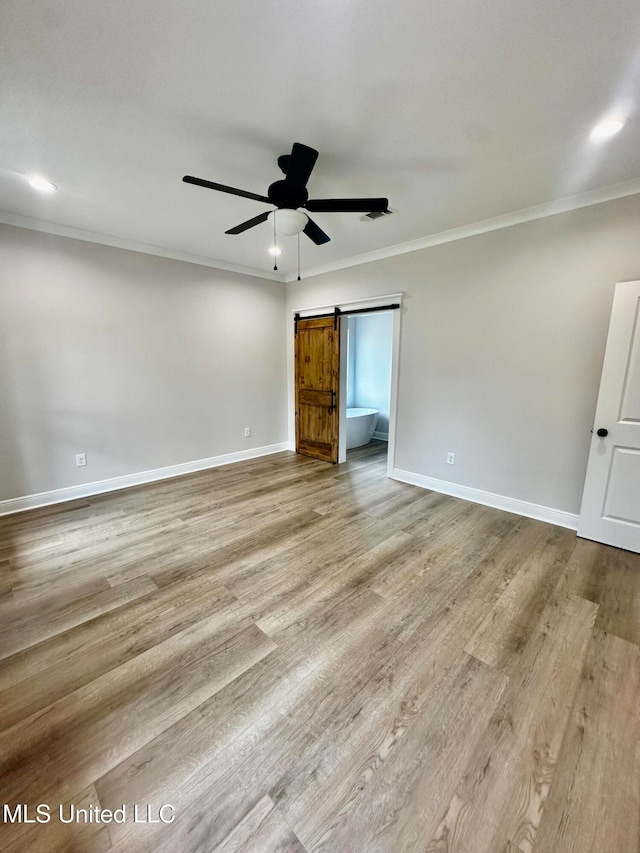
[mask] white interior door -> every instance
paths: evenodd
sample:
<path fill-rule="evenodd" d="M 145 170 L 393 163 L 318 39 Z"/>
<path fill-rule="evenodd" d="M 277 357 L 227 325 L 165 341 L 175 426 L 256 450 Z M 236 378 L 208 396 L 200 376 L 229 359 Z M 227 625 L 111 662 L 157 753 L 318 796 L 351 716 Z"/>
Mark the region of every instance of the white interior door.
<path fill-rule="evenodd" d="M 578 531 L 579 536 L 640 553 L 640 281 L 617 283 L 615 293 L 596 414 Z"/>

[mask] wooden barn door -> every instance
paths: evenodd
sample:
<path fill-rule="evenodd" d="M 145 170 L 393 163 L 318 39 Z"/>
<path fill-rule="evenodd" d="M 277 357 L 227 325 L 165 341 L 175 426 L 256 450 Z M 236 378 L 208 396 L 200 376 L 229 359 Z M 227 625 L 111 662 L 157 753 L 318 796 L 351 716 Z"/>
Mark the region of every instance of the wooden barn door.
<path fill-rule="evenodd" d="M 338 460 L 339 408 L 340 338 L 340 316 L 329 316 L 297 320 L 295 343 L 296 449 L 298 453 L 334 463 Z"/>

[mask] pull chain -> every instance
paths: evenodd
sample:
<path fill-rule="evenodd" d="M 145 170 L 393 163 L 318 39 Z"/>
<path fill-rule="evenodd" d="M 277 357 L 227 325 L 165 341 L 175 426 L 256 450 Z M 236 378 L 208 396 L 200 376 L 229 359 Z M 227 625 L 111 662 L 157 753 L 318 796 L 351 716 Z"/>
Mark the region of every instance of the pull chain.
<path fill-rule="evenodd" d="M 298 231 L 297 239 L 298 243 L 297 248 L 298 273 L 297 280 L 299 281 L 301 280 L 300 271 L 300 234 Z"/>
<path fill-rule="evenodd" d="M 277 252 L 275 251 L 277 247 L 276 236 L 276 211 L 274 211 L 273 219 L 274 235 L 274 243 L 273 241 L 274 249 L 274 271 L 277 271 Z"/>

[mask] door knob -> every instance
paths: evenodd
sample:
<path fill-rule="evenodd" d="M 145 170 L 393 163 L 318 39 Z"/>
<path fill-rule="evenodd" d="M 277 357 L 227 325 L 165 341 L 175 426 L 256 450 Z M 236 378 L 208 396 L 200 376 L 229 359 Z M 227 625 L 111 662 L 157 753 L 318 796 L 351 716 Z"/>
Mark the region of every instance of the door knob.
<path fill-rule="evenodd" d="M 607 436 L 609 431 L 605 428 L 599 428 L 596 433 L 599 437 L 603 438 Z"/>

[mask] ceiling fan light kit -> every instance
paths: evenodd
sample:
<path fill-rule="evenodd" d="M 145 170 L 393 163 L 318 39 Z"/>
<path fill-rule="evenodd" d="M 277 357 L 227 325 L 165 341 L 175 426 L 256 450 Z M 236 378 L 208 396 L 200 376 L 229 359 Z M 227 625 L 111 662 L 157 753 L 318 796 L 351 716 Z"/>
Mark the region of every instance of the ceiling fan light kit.
<path fill-rule="evenodd" d="M 183 177 L 184 182 L 251 199 L 274 206 L 275 210 L 264 212 L 230 229 L 224 233 L 236 235 L 268 220 L 274 225 L 274 231 L 285 236 L 293 236 L 303 233 L 318 246 L 330 241 L 330 237 L 311 219 L 305 211 L 323 213 L 347 212 L 368 214 L 373 213 L 385 214 L 388 210 L 388 198 L 310 199 L 306 186 L 318 157 L 318 151 L 301 143 L 295 142 L 290 153 L 279 157 L 277 162 L 286 177 L 271 184 L 265 196 L 188 175 Z"/>
<path fill-rule="evenodd" d="M 269 213 L 267 219 L 273 223 L 277 233 L 286 236 L 294 236 L 302 232 L 306 228 L 309 218 L 305 213 L 299 210 L 284 208 L 280 208 Z"/>

